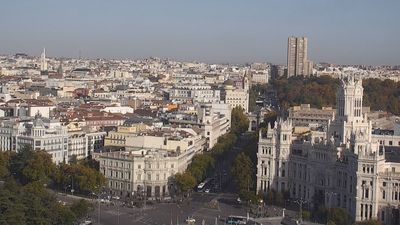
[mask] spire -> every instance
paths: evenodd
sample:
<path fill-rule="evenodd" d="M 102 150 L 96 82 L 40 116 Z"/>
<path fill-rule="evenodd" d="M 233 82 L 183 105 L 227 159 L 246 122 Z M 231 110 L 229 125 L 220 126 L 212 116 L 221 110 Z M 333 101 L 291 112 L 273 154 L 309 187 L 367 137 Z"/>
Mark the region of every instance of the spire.
<path fill-rule="evenodd" d="M 46 55 L 46 51 L 44 47 L 42 54 L 41 55 L 41 71 L 46 71 L 48 70 L 47 65 Z"/>

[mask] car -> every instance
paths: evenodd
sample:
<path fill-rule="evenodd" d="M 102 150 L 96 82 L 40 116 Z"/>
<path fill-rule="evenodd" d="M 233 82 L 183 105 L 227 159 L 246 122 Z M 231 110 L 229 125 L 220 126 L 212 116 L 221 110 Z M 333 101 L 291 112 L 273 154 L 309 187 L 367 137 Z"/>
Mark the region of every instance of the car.
<path fill-rule="evenodd" d="M 186 218 L 185 222 L 190 223 L 194 223 L 197 221 L 192 217 L 187 217 L 187 220 Z"/>
<path fill-rule="evenodd" d="M 240 204 L 242 202 L 239 196 L 237 199 L 238 204 L 239 203 Z"/>
<path fill-rule="evenodd" d="M 101 199 L 101 201 L 100 199 L 101 203 L 110 203 L 110 200 L 108 199 Z"/>
<path fill-rule="evenodd" d="M 92 221 L 90 220 L 86 220 L 82 222 L 81 221 L 80 225 L 92 225 Z"/>
<path fill-rule="evenodd" d="M 111 198 L 118 200 L 121 198 L 118 196 L 114 196 Z"/>
<path fill-rule="evenodd" d="M 203 192 L 208 193 L 210 192 L 210 189 L 206 188 L 208 189 L 204 189 L 206 190 Z"/>

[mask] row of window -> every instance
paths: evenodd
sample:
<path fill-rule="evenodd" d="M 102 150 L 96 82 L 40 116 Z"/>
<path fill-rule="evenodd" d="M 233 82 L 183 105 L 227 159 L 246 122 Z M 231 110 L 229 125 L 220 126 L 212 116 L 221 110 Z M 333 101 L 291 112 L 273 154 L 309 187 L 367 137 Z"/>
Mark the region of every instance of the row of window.
<path fill-rule="evenodd" d="M 385 140 L 379 140 L 380 145 L 385 145 L 386 141 L 385 143 Z M 388 143 L 389 146 L 393 146 L 393 141 L 391 140 L 389 140 Z M 398 146 L 400 146 L 400 140 L 398 143 Z"/>
<path fill-rule="evenodd" d="M 109 187 L 114 189 L 125 190 L 125 186 L 126 188 L 126 190 L 130 190 L 131 189 L 131 185 L 132 184 L 128 183 L 126 185 L 122 182 L 117 182 L 109 181 Z"/>
<path fill-rule="evenodd" d="M 131 174 L 130 172 L 126 172 L 118 171 L 109 170 L 109 177 L 112 178 L 116 178 L 125 179 L 123 178 L 130 180 L 131 178 Z M 106 175 L 105 172 L 105 170 L 103 170 L 103 174 Z M 125 174 L 125 177 L 124 175 Z"/>

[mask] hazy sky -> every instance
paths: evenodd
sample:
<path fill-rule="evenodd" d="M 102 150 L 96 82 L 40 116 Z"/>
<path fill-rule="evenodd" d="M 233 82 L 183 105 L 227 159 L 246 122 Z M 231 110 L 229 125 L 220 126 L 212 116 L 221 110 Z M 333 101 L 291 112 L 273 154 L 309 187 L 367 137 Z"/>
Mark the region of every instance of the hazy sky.
<path fill-rule="evenodd" d="M 267 61 L 275 63 L 285 64 L 287 37 L 292 35 L 309 37 L 309 59 L 318 62 L 323 61 L 342 64 L 400 64 L 400 0 L 295 0 L 291 1 L 279 0 L 274 1 L 266 0 L 196 0 L 158 0 L 127 1 L 117 0 L 3 0 L 0 5 L 0 54 L 13 54 L 18 51 L 38 56 L 44 46 L 49 56 L 59 56 L 78 57 L 80 51 L 83 57 L 132 58 L 143 58 L 151 56 L 166 57 L 181 60 L 195 60 L 209 62 L 227 62 L 238 63 L 258 61 Z"/>

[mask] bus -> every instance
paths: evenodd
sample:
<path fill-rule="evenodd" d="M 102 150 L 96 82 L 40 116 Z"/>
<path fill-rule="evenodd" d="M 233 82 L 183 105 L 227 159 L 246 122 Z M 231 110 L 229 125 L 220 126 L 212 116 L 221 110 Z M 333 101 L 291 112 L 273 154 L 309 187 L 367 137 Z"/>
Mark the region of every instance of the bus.
<path fill-rule="evenodd" d="M 200 185 L 199 183 L 197 187 L 197 192 L 203 192 L 206 187 L 207 187 L 208 183 L 209 183 L 214 179 L 210 178 L 205 179 L 202 183 L 201 181 Z"/>
<path fill-rule="evenodd" d="M 247 218 L 242 216 L 234 216 L 230 215 L 232 216 L 227 217 L 226 222 L 226 224 L 233 225 L 242 224 L 246 224 L 247 222 Z"/>

